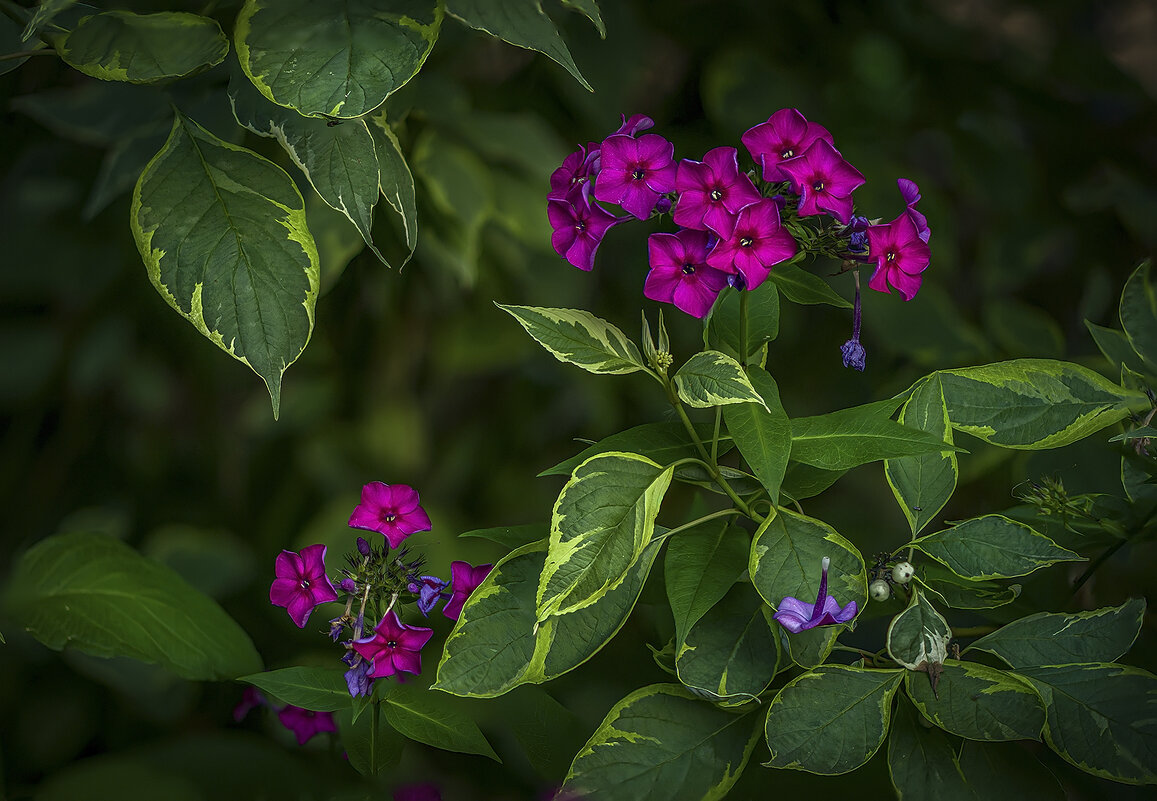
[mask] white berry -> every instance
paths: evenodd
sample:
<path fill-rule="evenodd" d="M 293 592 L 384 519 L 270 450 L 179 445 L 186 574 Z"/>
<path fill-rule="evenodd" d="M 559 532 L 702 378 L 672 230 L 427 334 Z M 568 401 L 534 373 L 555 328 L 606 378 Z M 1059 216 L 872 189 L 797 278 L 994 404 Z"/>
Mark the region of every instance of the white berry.
<path fill-rule="evenodd" d="M 869 594 L 872 599 L 878 601 L 885 601 L 890 598 L 891 592 L 889 584 L 885 580 L 879 579 L 872 582 L 869 587 Z"/>
<path fill-rule="evenodd" d="M 912 565 L 906 561 L 895 564 L 892 570 L 892 577 L 894 582 L 900 584 L 907 584 L 913 576 L 915 571 Z"/>

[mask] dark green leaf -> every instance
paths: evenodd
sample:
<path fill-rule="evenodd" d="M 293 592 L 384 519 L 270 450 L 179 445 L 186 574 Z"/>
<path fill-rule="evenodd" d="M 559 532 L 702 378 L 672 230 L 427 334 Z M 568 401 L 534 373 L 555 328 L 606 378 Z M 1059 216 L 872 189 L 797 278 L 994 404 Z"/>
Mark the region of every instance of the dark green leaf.
<path fill-rule="evenodd" d="M 545 525 L 535 524 L 518 526 L 505 526 L 473 530 L 461 533 L 457 536 L 465 538 L 480 538 L 492 541 L 512 550 L 547 538 L 549 533 Z"/>
<path fill-rule="evenodd" d="M 375 144 L 379 171 L 379 187 L 381 194 L 400 219 L 404 228 L 406 245 L 412 254 L 417 244 L 417 219 L 415 186 L 413 176 L 401 150 L 397 137 L 387 122 L 383 112 L 369 117 L 367 125 Z"/>
<path fill-rule="evenodd" d="M 409 738 L 443 750 L 487 756 L 497 762 L 501 761 L 475 723 L 458 709 L 454 700 L 431 689 L 426 689 L 407 684 L 398 684 L 391 687 L 382 702 L 382 710 L 386 719 L 395 730 Z"/>
<path fill-rule="evenodd" d="M 929 727 L 911 704 L 902 700 L 898 705 L 888 741 L 887 761 L 892 784 L 900 801 L 935 798 L 939 801 L 979 801 L 965 780 L 958 758 L 959 740 L 936 727 Z"/>
<path fill-rule="evenodd" d="M 241 677 L 237 679 L 252 685 L 280 701 L 309 710 L 331 712 L 351 708 L 351 698 L 342 670 L 316 667 L 291 667 Z"/>
<path fill-rule="evenodd" d="M 1157 364 L 1157 287 L 1154 283 L 1151 261 L 1146 260 L 1136 268 L 1126 283 L 1121 295 L 1119 313 L 1123 329 L 1133 350 L 1146 362 L 1150 370 Z"/>
<path fill-rule="evenodd" d="M 222 62 L 228 52 L 228 41 L 217 22 L 207 17 L 181 12 L 138 14 L 126 11 L 107 11 L 83 18 L 76 27 L 58 41 L 56 47 L 63 61 L 83 73 L 102 80 L 136 83 L 152 83 L 195 74 Z"/>
<path fill-rule="evenodd" d="M 677 639 L 681 642 L 690 628 L 712 607 L 725 596 L 731 587 L 747 568 L 750 545 L 750 537 L 746 531 L 725 521 L 712 521 L 679 533 L 670 538 L 664 565 L 664 573 L 667 594 L 676 625 Z"/>
<path fill-rule="evenodd" d="M 1000 515 L 990 514 L 964 521 L 950 528 L 919 538 L 911 543 L 914 547 L 944 564 L 961 577 L 969 579 L 990 579 L 1022 576 L 1059 562 L 1084 561 L 1084 557 L 1059 546 L 1050 539 L 1026 525 Z"/>
<path fill-rule="evenodd" d="M 1021 584 L 1004 585 L 991 581 L 972 580 L 963 578 L 936 562 L 927 562 L 922 565 L 913 581 L 925 589 L 937 600 L 950 608 L 959 609 L 993 609 L 1010 603 L 1020 596 Z"/>
<path fill-rule="evenodd" d="M 744 364 L 766 344 L 779 336 L 779 294 L 775 283 L 768 281 L 755 289 L 747 292 L 737 290 L 727 291 L 723 297 L 711 310 L 708 325 L 708 340 L 716 345 L 715 349 L 725 352 Z M 742 298 L 747 298 L 748 314 L 747 320 L 748 346 L 747 354 L 740 354 L 740 307 Z"/>
<path fill-rule="evenodd" d="M 936 517 L 955 491 L 959 474 L 956 453 L 951 451 L 885 460 L 886 478 L 909 523 L 912 533 L 916 534 Z M 942 438 L 948 445 L 952 445 L 952 432 L 938 376 L 934 375 L 915 388 L 901 410 L 899 421 L 903 425 L 925 431 Z"/>
<path fill-rule="evenodd" d="M 385 721 L 380 702 L 372 703 L 366 713 L 354 720 L 349 709 L 335 715 L 341 737 L 341 741 L 352 767 L 363 775 L 378 775 L 395 767 L 400 760 L 406 738 L 396 731 Z"/>
<path fill-rule="evenodd" d="M 1038 666 L 1093 662 L 1113 662 L 1128 651 L 1139 634 L 1146 607 L 1145 599 L 1133 599 L 1118 607 L 1108 607 L 1096 610 L 1071 614 L 1057 613 L 1037 613 L 1012 622 L 972 643 L 967 650 L 980 650 L 995 654 L 1015 669 Z"/>
<path fill-rule="evenodd" d="M 784 297 L 796 303 L 805 305 L 824 304 L 851 309 L 853 304 L 835 292 L 827 282 L 793 264 L 776 266 L 772 271 L 770 277 Z"/>
<path fill-rule="evenodd" d="M 642 455 L 664 466 L 688 457 L 698 457 L 699 453 L 683 424 L 677 421 L 644 424 L 609 436 L 588 447 L 578 454 L 540 473 L 539 477 L 551 475 L 570 476 L 575 467 L 595 455 L 611 451 L 622 451 Z M 695 427 L 701 440 L 709 443 L 713 433 L 713 425 L 701 424 Z M 732 447 L 730 438 L 721 438 L 720 456 Z"/>
<path fill-rule="evenodd" d="M 976 663 L 946 660 L 934 691 L 927 673 L 909 671 L 905 677 L 907 694 L 926 718 L 947 731 L 968 739 L 994 741 L 1038 739 L 1045 720 L 1044 704 L 1032 685 L 1014 674 Z"/>
<path fill-rule="evenodd" d="M 763 400 L 762 406 L 753 403 L 731 404 L 722 408 L 727 427 L 742 455 L 767 491 L 772 502 L 777 503 L 781 484 L 785 475 L 792 446 L 792 425 L 781 405 L 777 383 L 769 374 L 759 367 L 749 365 L 747 372 L 753 386 Z"/>
<path fill-rule="evenodd" d="M 1137 372 L 1144 372 L 1144 363 L 1133 349 L 1127 336 L 1121 331 L 1097 325 L 1086 320 L 1085 324 L 1098 348 L 1112 366 L 1112 375 L 1119 375 L 1124 364 Z"/>

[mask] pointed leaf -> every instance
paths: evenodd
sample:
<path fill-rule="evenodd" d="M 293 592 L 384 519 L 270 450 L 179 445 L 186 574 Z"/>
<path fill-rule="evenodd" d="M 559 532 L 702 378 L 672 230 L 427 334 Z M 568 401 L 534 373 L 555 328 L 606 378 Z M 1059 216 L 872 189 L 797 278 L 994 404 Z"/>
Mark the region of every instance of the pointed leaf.
<path fill-rule="evenodd" d="M 538 477 L 553 475 L 570 476 L 575 467 L 595 455 L 611 451 L 622 451 L 640 454 L 664 466 L 688 457 L 698 457 L 699 453 L 689 435 L 685 426 L 679 421 L 662 422 L 643 424 L 609 436 L 591 445 L 575 456 L 541 472 Z M 713 424 L 699 424 L 694 427 L 702 441 L 709 442 L 713 434 Z M 733 445 L 729 437 L 720 436 L 719 456 L 729 451 Z"/>
<path fill-rule="evenodd" d="M 376 702 L 369 706 L 367 713 L 356 718 L 347 710 L 334 714 L 341 736 L 341 743 L 347 754 L 350 765 L 361 774 L 373 776 L 393 769 L 400 760 L 406 739 L 384 720 L 380 703 Z M 373 722 L 376 716 L 378 725 Z"/>
<path fill-rule="evenodd" d="M 743 770 L 758 738 L 759 712 L 738 715 L 696 698 L 679 685 L 652 685 L 633 692 L 615 705 L 576 757 L 561 789 L 583 797 L 597 798 L 601 801 L 637 801 L 662 798 L 666 801 L 695 801 L 724 798 Z"/>
<path fill-rule="evenodd" d="M 1036 801 L 1065 801 L 1067 796 L 1063 787 L 1051 770 L 1041 763 L 1028 742 L 986 742 L 969 740 L 964 743 L 960 753 L 960 767 L 978 801 L 1021 801 L 1030 797 Z"/>
<path fill-rule="evenodd" d="M 4 603 L 13 618 L 43 644 L 57 651 L 70 647 L 98 657 L 126 657 L 164 666 L 183 678 L 198 680 L 228 679 L 260 670 L 262 662 L 248 635 L 210 598 L 192 588 L 172 569 L 146 558 L 118 540 L 97 534 L 66 534 L 49 537 L 31 548 L 17 561 Z"/>
<path fill-rule="evenodd" d="M 912 533 L 916 534 L 937 516 L 955 491 L 959 474 L 956 454 L 952 450 L 885 460 L 886 478 L 909 523 Z M 913 390 L 901 410 L 899 422 L 908 427 L 923 430 L 942 438 L 945 443 L 952 446 L 952 431 L 938 376 L 934 375 Z"/>
<path fill-rule="evenodd" d="M 602 39 L 606 39 L 606 29 L 596 0 L 562 0 L 562 4 L 575 10 L 581 13 L 585 16 L 594 24 Z"/>
<path fill-rule="evenodd" d="M 777 383 L 767 372 L 757 366 L 748 366 L 747 371 L 752 385 L 763 400 L 763 406 L 754 403 L 730 404 L 722 408 L 727 428 L 744 458 L 767 492 L 772 503 L 778 503 L 779 490 L 786 472 L 792 444 L 792 425 L 781 405 Z"/>
<path fill-rule="evenodd" d="M 1134 350 L 1125 333 L 1121 331 L 1097 325 L 1085 319 L 1085 324 L 1099 350 L 1112 366 L 1112 376 L 1120 375 L 1122 366 L 1126 365 L 1136 372 L 1145 372 L 1144 363 Z"/>
<path fill-rule="evenodd" d="M 547 526 L 543 524 L 530 524 L 521 526 L 505 526 L 474 530 L 460 533 L 458 537 L 469 538 L 475 537 L 489 540 L 499 544 L 511 550 L 546 539 L 549 533 Z"/>
<path fill-rule="evenodd" d="M 1157 285 L 1155 285 L 1151 261 L 1146 260 L 1136 268 L 1126 283 L 1121 295 L 1119 313 L 1123 329 L 1133 350 L 1145 361 L 1151 370 L 1157 363 Z"/>
<path fill-rule="evenodd" d="M 26 42 L 48 25 L 56 15 L 75 4 L 77 0 L 40 0 L 35 10 L 25 26 L 21 39 Z"/>
<path fill-rule="evenodd" d="M 529 334 L 561 362 L 574 364 L 589 372 L 600 374 L 629 374 L 645 368 L 638 349 L 617 327 L 583 310 L 543 308 L 495 304 L 501 309 L 512 315 Z"/>
<path fill-rule="evenodd" d="M 413 176 L 401 150 L 397 137 L 387 121 L 384 112 L 368 117 L 368 127 L 374 142 L 379 172 L 379 187 L 381 194 L 400 219 L 404 228 L 407 247 L 412 254 L 417 244 L 417 225 L 416 194 Z"/>
<path fill-rule="evenodd" d="M 703 351 L 689 358 L 672 379 L 681 400 L 692 407 L 705 408 L 730 404 L 750 402 L 758 404 L 766 410 L 766 405 L 739 364 L 733 358 L 716 351 Z"/>
<path fill-rule="evenodd" d="M 750 537 L 744 529 L 726 522 L 712 521 L 670 537 L 664 564 L 664 574 L 667 594 L 676 625 L 676 639 L 681 642 L 690 628 L 719 601 L 723 598 L 747 568 Z"/>
<path fill-rule="evenodd" d="M 234 37 L 241 68 L 263 95 L 279 105 L 297 109 L 303 115 L 350 119 L 370 113 L 417 73 L 436 42 L 444 13 L 442 4 L 433 0 L 412 0 L 391 4 L 388 11 L 370 0 L 350 0 L 338 6 L 304 0 L 246 0 L 237 18 Z"/>
<path fill-rule="evenodd" d="M 501 763 L 499 758 L 473 720 L 461 712 L 450 698 L 434 691 L 407 684 L 395 684 L 383 699 L 382 710 L 386 719 L 395 730 L 409 738 L 443 750 L 486 756 Z"/>
<path fill-rule="evenodd" d="M 934 691 L 926 674 L 909 671 L 905 677 L 906 689 L 910 698 L 927 719 L 949 732 L 968 739 L 994 741 L 1038 739 L 1045 720 L 1044 704 L 1030 683 L 1014 674 L 976 663 L 946 660 Z"/>
<path fill-rule="evenodd" d="M 102 80 L 136 83 L 151 83 L 195 74 L 222 62 L 230 48 L 218 22 L 207 17 L 181 12 L 138 14 L 126 11 L 108 11 L 85 17 L 55 45 L 63 61 L 83 73 Z"/>
<path fill-rule="evenodd" d="M 178 113 L 167 143 L 143 171 L 134 190 L 131 217 L 134 236 L 154 285 L 170 305 L 220 348 L 246 364 L 263 379 L 269 391 L 275 416 L 279 409 L 282 374 L 301 354 L 311 335 L 320 267 L 315 244 L 305 224 L 304 202 L 292 180 L 282 169 L 248 150 L 220 140 L 193 121 Z"/>
<path fill-rule="evenodd" d="M 822 775 L 836 775 L 846 773 L 866 763 L 879 748 L 887 735 L 891 716 L 891 703 L 903 677 L 903 672 L 898 670 L 870 670 L 840 665 L 824 665 L 795 678 L 780 690 L 768 708 L 765 732 L 772 757 L 764 766 L 795 769 Z"/>
<path fill-rule="evenodd" d="M 923 563 L 913 581 L 929 593 L 936 602 L 955 609 L 991 609 L 1009 604 L 1018 598 L 1022 588 L 1020 584 L 1003 585 L 992 581 L 974 580 L 963 578 L 935 561 Z"/>
<path fill-rule="evenodd" d="M 1059 562 L 1084 561 L 1084 557 L 1059 546 L 1055 542 L 1026 525 L 1000 515 L 990 514 L 964 521 L 950 528 L 919 538 L 911 543 L 914 547 L 945 565 L 962 578 L 977 579 L 1009 578 L 1025 575 Z"/>
<path fill-rule="evenodd" d="M 952 635 L 948 623 L 920 592 L 913 589 L 912 597 L 907 608 L 891 620 L 887 634 L 887 650 L 892 659 L 912 671 L 928 671 L 944 662 L 947 656 L 947 647 Z"/>
<path fill-rule="evenodd" d="M 554 507 L 548 555 L 540 580 L 537 598 L 538 620 L 575 611 L 591 604 L 621 583 L 650 541 L 661 501 L 671 481 L 672 471 L 634 454 L 612 452 L 593 457 L 579 466 L 560 494 Z"/>
<path fill-rule="evenodd" d="M 752 291 L 729 290 L 711 310 L 708 325 L 708 338 L 717 349 L 737 358 L 741 363 L 745 363 L 765 345 L 778 336 L 780 311 L 779 306 L 779 294 L 774 282 L 766 282 Z M 747 320 L 748 350 L 747 354 L 740 354 L 740 302 L 745 296 L 747 300 L 748 310 Z"/>
<path fill-rule="evenodd" d="M 283 702 L 309 710 L 331 712 L 351 708 L 351 697 L 342 671 L 328 668 L 312 667 L 291 667 L 239 677 L 238 681 L 247 683 Z"/>
<path fill-rule="evenodd" d="M 834 291 L 826 281 L 793 264 L 777 265 L 770 276 L 784 297 L 796 303 L 805 305 L 824 304 L 851 309 L 853 304 Z"/>

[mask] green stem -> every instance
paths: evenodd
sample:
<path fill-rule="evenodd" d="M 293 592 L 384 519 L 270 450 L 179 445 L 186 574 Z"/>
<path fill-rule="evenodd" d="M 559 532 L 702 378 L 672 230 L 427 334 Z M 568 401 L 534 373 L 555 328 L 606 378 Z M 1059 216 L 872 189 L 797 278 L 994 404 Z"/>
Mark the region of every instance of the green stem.
<path fill-rule="evenodd" d="M 996 631 L 998 627 L 987 625 L 980 626 L 953 628 L 951 630 L 953 638 L 958 638 L 979 637 Z"/>
<path fill-rule="evenodd" d="M 711 451 L 711 463 L 718 465 L 718 448 L 721 419 L 721 407 L 717 406 L 715 409 L 715 419 L 714 428 Z"/>
<path fill-rule="evenodd" d="M 880 656 L 872 652 L 858 648 L 839 644 L 835 644 L 832 649 L 857 654 L 870 661 L 875 666 L 876 661 Z"/>
<path fill-rule="evenodd" d="M 747 291 L 740 291 L 739 328 L 740 363 L 746 367 L 749 354 L 748 347 L 748 299 L 749 295 Z"/>
<path fill-rule="evenodd" d="M 375 698 L 372 704 L 370 755 L 370 769 L 371 775 L 377 775 L 379 768 L 377 764 L 377 756 L 378 752 L 377 743 L 379 735 L 379 711 L 380 702 Z"/>
<path fill-rule="evenodd" d="M 45 56 L 43 55 L 54 56 L 58 55 L 54 50 L 46 48 L 38 49 L 6 54 L 0 54 L 0 61 L 8 60 L 12 60 L 34 56 Z"/>
<path fill-rule="evenodd" d="M 738 509 L 731 508 L 717 511 L 701 517 L 672 529 L 661 535 L 656 536 L 652 538 L 652 542 L 657 541 L 671 537 L 683 531 L 698 526 L 713 519 L 741 513 Z"/>
<path fill-rule="evenodd" d="M 1128 543 L 1128 539 L 1122 539 L 1113 545 L 1104 552 L 1095 560 L 1089 566 L 1077 580 L 1074 584 L 1071 595 L 1075 596 L 1083 586 L 1104 563 Z"/>

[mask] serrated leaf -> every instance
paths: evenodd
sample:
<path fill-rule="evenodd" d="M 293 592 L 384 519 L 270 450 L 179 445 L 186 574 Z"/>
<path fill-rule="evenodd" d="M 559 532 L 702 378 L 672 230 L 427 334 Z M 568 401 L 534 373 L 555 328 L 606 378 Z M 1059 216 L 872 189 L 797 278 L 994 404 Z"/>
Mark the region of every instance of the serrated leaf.
<path fill-rule="evenodd" d="M 777 384 L 767 372 L 757 366 L 748 366 L 747 371 L 753 387 L 763 400 L 762 407 L 754 403 L 730 404 L 722 408 L 727 428 L 744 458 L 767 492 L 772 503 L 778 503 L 780 487 L 785 476 L 792 446 L 792 425 L 781 403 Z"/>
<path fill-rule="evenodd" d="M 1015 669 L 1047 665 L 1094 662 L 1114 662 L 1129 650 L 1139 635 L 1146 607 L 1145 599 L 1133 599 L 1118 607 L 1108 607 L 1074 614 L 1054 613 L 1039 613 L 1016 620 L 973 642 L 966 651 L 979 650 L 994 654 Z"/>
<path fill-rule="evenodd" d="M 409 0 L 391 4 L 388 11 L 370 0 L 348 0 L 339 7 L 305 0 L 246 0 L 237 18 L 234 37 L 241 68 L 263 95 L 277 104 L 295 109 L 305 116 L 323 116 L 350 119 L 368 114 L 417 74 L 437 39 L 444 14 L 443 4 L 434 0 Z"/>
<path fill-rule="evenodd" d="M 316 667 L 291 667 L 239 677 L 238 681 L 248 683 L 283 702 L 309 710 L 331 712 L 351 708 L 351 695 L 341 670 Z"/>
<path fill-rule="evenodd" d="M 674 472 L 636 454 L 611 452 L 593 457 L 579 466 L 559 495 L 553 510 L 548 555 L 539 583 L 537 598 L 537 619 L 541 621 L 589 606 L 622 582 L 651 539 L 660 505 Z"/>
<path fill-rule="evenodd" d="M 738 362 L 731 357 L 717 351 L 703 351 L 689 358 L 674 376 L 673 382 L 680 399 L 691 407 L 706 408 L 730 404 L 750 402 L 758 404 L 766 410 L 766 404 L 752 385 L 750 380 Z"/>
<path fill-rule="evenodd" d="M 126 11 L 108 11 L 85 17 L 67 34 L 56 42 L 57 51 L 65 62 L 82 73 L 103 80 L 136 83 L 152 83 L 192 75 L 221 63 L 228 52 L 228 42 L 219 24 L 211 18 L 184 12 L 166 12 L 150 14 L 137 14 Z"/>
<path fill-rule="evenodd" d="M 211 341 L 260 375 L 270 392 L 275 418 L 279 410 L 282 374 L 299 357 L 311 336 L 319 277 L 319 260 L 314 242 L 305 222 L 304 201 L 286 172 L 252 152 L 221 140 L 178 112 L 167 143 L 142 172 L 134 190 L 131 214 L 132 231 L 153 283 L 164 299 Z"/>
<path fill-rule="evenodd" d="M 952 450 L 885 460 L 885 475 L 914 535 L 935 519 L 955 491 L 959 475 L 959 471 L 956 454 Z M 934 375 L 913 390 L 900 412 L 899 422 L 908 427 L 923 430 L 942 438 L 945 443 L 952 445 L 952 431 L 938 376 Z"/>
<path fill-rule="evenodd" d="M 914 540 L 911 545 L 945 565 L 959 576 L 969 579 L 987 579 L 1019 577 L 1059 562 L 1085 561 L 1084 557 L 1059 546 L 1049 538 L 1037 532 L 1029 526 L 1000 515 L 990 514 L 964 521 L 952 527 Z"/>
<path fill-rule="evenodd" d="M 562 66 L 583 86 L 589 91 L 593 89 L 580 72 L 554 24 L 543 11 L 539 0 L 447 0 L 447 12 L 470 27 L 487 33 L 516 46 L 541 52 Z"/>
<path fill-rule="evenodd" d="M 776 265 L 769 276 L 787 299 L 799 304 L 809 305 L 822 304 L 851 309 L 853 304 L 835 292 L 827 282 L 793 264 Z"/>
<path fill-rule="evenodd" d="M 451 699 L 432 690 L 408 685 L 398 684 L 393 686 L 382 702 L 382 710 L 386 719 L 395 730 L 409 738 L 443 750 L 486 756 L 500 763 L 501 761 L 473 720 L 461 712 Z"/>
<path fill-rule="evenodd" d="M 759 712 L 738 715 L 698 699 L 679 685 L 652 685 L 633 692 L 615 705 L 575 758 L 561 791 L 608 801 L 635 801 L 660 797 L 667 801 L 694 801 L 723 798 L 742 772 L 759 735 Z"/>
<path fill-rule="evenodd" d="M 638 349 L 617 327 L 583 310 L 544 308 L 495 304 L 515 318 L 529 334 L 561 362 L 573 364 L 595 374 L 629 374 L 645 368 Z"/>
<path fill-rule="evenodd" d="M 261 659 L 247 634 L 210 598 L 192 588 L 170 568 L 143 557 L 127 545 L 111 537 L 92 534 L 66 534 L 49 537 L 28 550 L 16 564 L 4 604 L 13 618 L 43 644 L 57 651 L 70 647 L 98 657 L 127 657 L 164 666 L 183 678 L 198 680 L 229 679 L 261 669 Z"/>
<path fill-rule="evenodd" d="M 928 674 L 922 678 L 927 681 L 935 667 L 941 665 L 947 657 L 947 646 L 952 637 L 950 625 L 920 592 L 913 588 L 909 606 L 890 621 L 887 633 L 887 647 L 889 656 L 899 664 L 913 671 L 923 671 Z"/>
<path fill-rule="evenodd" d="M 772 757 L 764 766 L 795 769 L 822 775 L 836 775 L 846 773 L 866 763 L 883 743 L 890 725 L 891 701 L 903 678 L 903 670 L 870 670 L 840 665 L 825 665 L 798 676 L 782 688 L 768 708 L 765 733 Z"/>
<path fill-rule="evenodd" d="M 712 521 L 679 533 L 670 538 L 664 564 L 664 575 L 667 595 L 676 625 L 676 639 L 681 642 L 690 628 L 710 609 L 726 595 L 730 588 L 746 570 L 750 545 L 750 537 L 745 530 L 726 522 Z"/>
<path fill-rule="evenodd" d="M 1014 674 L 976 663 L 945 660 L 935 692 L 925 674 L 914 672 L 906 673 L 905 680 L 907 693 L 922 714 L 933 723 L 951 733 L 973 740 L 1000 741 L 1026 739 L 1039 739 L 1045 718 L 1043 701 L 1029 683 Z"/>

